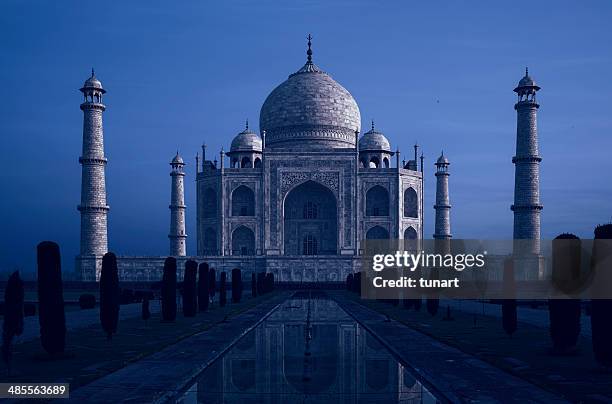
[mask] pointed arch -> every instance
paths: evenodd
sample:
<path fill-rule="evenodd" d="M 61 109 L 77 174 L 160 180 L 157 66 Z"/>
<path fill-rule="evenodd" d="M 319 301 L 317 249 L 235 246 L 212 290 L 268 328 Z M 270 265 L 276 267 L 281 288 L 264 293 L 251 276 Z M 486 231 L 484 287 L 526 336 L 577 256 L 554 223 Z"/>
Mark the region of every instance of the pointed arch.
<path fill-rule="evenodd" d="M 377 225 L 369 229 L 366 234 L 366 240 L 368 240 L 389 239 L 389 233 L 386 229 L 382 227 Z"/>
<path fill-rule="evenodd" d="M 252 230 L 245 226 L 241 225 L 235 229 L 232 233 L 232 255 L 255 255 L 255 236 Z"/>
<path fill-rule="evenodd" d="M 411 226 L 410 226 L 404 230 L 404 239 L 407 240 L 416 240 L 418 237 L 416 230 Z"/>
<path fill-rule="evenodd" d="M 389 216 L 389 195 L 387 190 L 383 186 L 377 185 L 369 189 L 366 194 L 366 216 L 375 216 L 382 217 Z"/>
<path fill-rule="evenodd" d="M 214 189 L 209 187 L 205 190 L 203 195 L 202 210 L 202 218 L 213 218 L 217 216 L 217 195 Z"/>
<path fill-rule="evenodd" d="M 231 200 L 232 210 L 232 216 L 255 216 L 255 198 L 254 193 L 252 189 L 244 185 L 241 185 L 232 192 Z"/>
<path fill-rule="evenodd" d="M 418 196 L 416 191 L 411 186 L 404 191 L 404 196 L 403 200 L 404 204 L 404 217 L 418 218 Z"/>

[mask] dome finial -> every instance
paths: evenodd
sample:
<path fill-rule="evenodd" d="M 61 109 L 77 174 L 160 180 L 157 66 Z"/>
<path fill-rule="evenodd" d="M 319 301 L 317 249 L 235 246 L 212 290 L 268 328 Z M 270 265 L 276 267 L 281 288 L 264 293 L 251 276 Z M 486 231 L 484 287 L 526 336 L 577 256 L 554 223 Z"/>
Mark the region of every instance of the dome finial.
<path fill-rule="evenodd" d="M 528 68 L 526 65 L 525 72 L 525 76 L 528 76 Z"/>
<path fill-rule="evenodd" d="M 92 72 L 91 76 L 92 78 L 95 77 L 95 72 L 93 67 L 92 66 L 91 72 Z"/>
<path fill-rule="evenodd" d="M 371 121 L 371 130 L 374 131 L 375 127 L 373 118 Z"/>
<path fill-rule="evenodd" d="M 312 53 L 313 53 L 311 48 L 312 42 L 311 44 L 312 36 L 309 34 L 307 38 L 308 40 L 307 60 L 307 63 L 310 64 L 312 63 Z"/>
<path fill-rule="evenodd" d="M 248 132 L 249 126 L 248 117 L 246 120 L 246 129 Z"/>

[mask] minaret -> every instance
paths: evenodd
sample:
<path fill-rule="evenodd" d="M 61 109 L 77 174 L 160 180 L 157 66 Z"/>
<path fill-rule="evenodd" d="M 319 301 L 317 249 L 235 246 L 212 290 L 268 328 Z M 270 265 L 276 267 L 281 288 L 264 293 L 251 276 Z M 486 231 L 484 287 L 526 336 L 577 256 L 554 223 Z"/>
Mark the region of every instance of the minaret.
<path fill-rule="evenodd" d="M 171 203 L 169 207 L 171 212 L 170 221 L 170 231 L 169 235 L 170 243 L 170 247 L 169 256 L 186 256 L 186 250 L 185 214 L 184 187 L 184 168 L 185 164 L 183 160 L 179 155 L 178 150 L 176 155 L 171 162 Z"/>
<path fill-rule="evenodd" d="M 436 190 L 436 204 L 433 206 L 436 212 L 435 219 L 435 232 L 433 236 L 434 239 L 439 239 L 446 240 L 452 237 L 450 230 L 450 211 L 451 207 L 449 199 L 449 189 L 448 184 L 449 174 L 448 170 L 449 162 L 442 152 L 442 153 L 435 164 L 436 168 L 436 172 L 435 175 L 437 179 Z"/>
<path fill-rule="evenodd" d="M 79 161 L 82 166 L 81 202 L 78 206 L 81 215 L 80 256 L 102 256 L 108 251 L 107 230 L 107 216 L 109 208 L 106 197 L 105 176 L 105 168 L 107 161 L 104 155 L 103 130 L 103 113 L 106 107 L 102 102 L 102 97 L 106 92 L 92 70 L 92 74 L 80 90 L 84 96 L 84 101 L 79 107 L 84 112 L 82 154 Z"/>
<path fill-rule="evenodd" d="M 517 130 L 516 153 L 512 160 L 515 165 L 515 177 L 514 204 L 510 207 L 514 214 L 514 239 L 531 239 L 535 240 L 529 247 L 530 253 L 539 254 L 540 250 L 540 215 L 543 207 L 540 203 L 539 192 L 539 165 L 541 161 L 538 149 L 537 124 L 537 112 L 539 105 L 536 101 L 536 92 L 540 89 L 529 75 L 527 68 L 525 75 L 514 90 L 518 95 L 518 100 L 514 107 L 517 112 Z"/>

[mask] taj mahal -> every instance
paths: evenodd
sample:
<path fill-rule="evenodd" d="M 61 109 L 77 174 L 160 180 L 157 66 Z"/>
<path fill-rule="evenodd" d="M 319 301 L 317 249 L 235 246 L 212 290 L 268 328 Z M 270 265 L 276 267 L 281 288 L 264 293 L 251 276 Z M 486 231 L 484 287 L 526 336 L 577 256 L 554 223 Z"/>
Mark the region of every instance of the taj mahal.
<path fill-rule="evenodd" d="M 160 251 L 160 256 L 123 256 L 117 251 L 120 280 L 155 281 L 160 280 L 165 256 L 176 256 L 180 263 L 188 259 L 205 262 L 219 271 L 229 271 L 236 267 L 248 272 L 272 272 L 280 282 L 341 282 L 350 273 L 360 269 L 363 239 L 451 239 L 449 181 L 449 161 L 443 152 L 435 162 L 436 195 L 434 235 L 423 234 L 424 178 L 429 170 L 424 167 L 424 157 L 416 144 L 404 159 L 398 149 L 394 150 L 388 138 L 372 123 L 362 132 L 360 109 L 350 92 L 314 63 L 311 40 L 309 35 L 306 63 L 273 90 L 261 107 L 258 134 L 247 125 L 233 138 L 229 150 L 211 153 L 204 144 L 195 161 L 196 206 L 187 208 L 184 200 L 185 162 L 178 152 L 170 162 L 170 200 L 169 251 Z M 80 255 L 76 259 L 76 268 L 81 280 L 97 280 L 103 255 L 108 249 L 107 216 L 109 212 L 106 195 L 103 121 L 105 89 L 93 72 L 80 90 L 85 98 L 80 107 L 84 114 L 82 164 Z M 539 88 L 527 72 L 517 87 L 517 150 L 513 161 L 516 166 L 514 216 L 514 238 L 540 238 L 539 165 L 535 94 Z M 196 220 L 196 235 L 186 235 L 186 220 Z M 192 257 L 186 255 L 187 243 L 195 243 L 197 254 Z"/>

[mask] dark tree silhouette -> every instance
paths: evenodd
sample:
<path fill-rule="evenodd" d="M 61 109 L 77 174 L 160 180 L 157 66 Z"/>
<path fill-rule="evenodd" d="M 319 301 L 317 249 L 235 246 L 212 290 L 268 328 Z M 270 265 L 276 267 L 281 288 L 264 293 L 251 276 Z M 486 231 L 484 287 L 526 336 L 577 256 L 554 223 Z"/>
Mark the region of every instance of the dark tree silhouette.
<path fill-rule="evenodd" d="M 591 299 L 591 317 L 592 339 L 593 350 L 597 361 L 600 365 L 608 368 L 612 366 L 612 321 L 609 314 L 612 313 L 612 299 Z M 612 271 L 611 267 L 604 267 L 608 261 L 609 263 L 610 245 L 608 241 L 602 243 L 600 240 L 608 240 L 612 239 L 612 224 L 604 224 L 596 227 L 594 232 L 595 238 L 593 246 L 591 269 L 594 273 Z M 604 276 L 609 278 L 609 273 Z"/>
<path fill-rule="evenodd" d="M 517 329 L 517 306 L 516 299 L 504 299 L 502 302 L 502 324 L 505 331 L 508 335 L 512 336 Z M 513 260 L 509 258 L 504 261 L 503 285 L 505 296 L 515 296 L 515 288 L 514 275 Z"/>
<path fill-rule="evenodd" d="M 253 298 L 257 297 L 257 279 L 256 274 L 254 271 L 251 275 L 251 294 Z"/>
<path fill-rule="evenodd" d="M 257 275 L 257 291 L 258 295 L 261 295 L 266 293 L 265 286 L 265 278 L 266 274 L 263 272 L 259 272 Z"/>
<path fill-rule="evenodd" d="M 61 262 L 59 246 L 55 242 L 45 241 L 37 245 L 38 287 L 39 313 L 39 319 L 41 338 L 41 344 L 47 353 L 54 355 L 63 353 L 65 349 L 65 341 L 66 331 L 62 281 L 61 274 Z"/>
<path fill-rule="evenodd" d="M 142 309 L 141 314 L 142 318 L 145 322 L 145 328 L 147 324 L 147 322 L 151 316 L 149 304 L 149 300 L 147 296 L 145 296 L 142 301 Z"/>
<path fill-rule="evenodd" d="M 239 303 L 241 300 L 243 286 L 242 285 L 242 274 L 240 268 L 234 268 L 232 271 L 232 277 L 231 281 L 232 289 L 232 303 Z"/>
<path fill-rule="evenodd" d="M 112 335 L 117 332 L 120 304 L 120 292 L 116 256 L 112 252 L 108 252 L 103 256 L 102 265 L 102 269 L 100 277 L 100 317 L 102 328 L 106 332 L 108 341 L 112 339 Z"/>
<path fill-rule="evenodd" d="M 550 334 L 553 344 L 553 353 L 565 353 L 572 350 L 576 345 L 580 332 L 581 303 L 579 299 L 549 299 Z M 553 242 L 552 263 L 552 274 L 553 284 L 563 292 L 568 292 L 570 288 L 575 287 L 580 277 L 581 251 L 581 240 L 576 236 L 568 233 L 557 236 Z"/>
<path fill-rule="evenodd" d="M 220 284 L 219 303 L 221 307 L 225 307 L 227 301 L 226 294 L 226 273 L 224 270 L 220 275 Z"/>
<path fill-rule="evenodd" d="M 185 264 L 184 280 L 183 285 L 183 314 L 187 317 L 194 317 L 197 312 L 197 272 L 198 268 L 196 262 L 192 260 L 188 260 Z"/>
<path fill-rule="evenodd" d="M 202 263 L 199 265 L 198 284 L 198 303 L 200 312 L 208 310 L 209 300 L 209 284 L 208 286 L 209 278 L 209 267 L 207 263 Z"/>
<path fill-rule="evenodd" d="M 346 282 L 346 289 L 347 291 L 351 291 L 353 286 L 352 284 L 353 284 L 354 277 L 353 273 L 351 273 L 347 275 Z"/>
<path fill-rule="evenodd" d="M 15 271 L 9 278 L 5 288 L 4 311 L 4 316 L 2 340 L 2 357 L 7 366 L 8 374 L 10 375 L 12 352 L 12 341 L 14 337 L 22 334 L 24 326 L 24 286 L 23 282 L 20 278 L 18 271 Z"/>
<path fill-rule="evenodd" d="M 175 257 L 169 257 L 165 260 L 163 272 L 161 293 L 162 299 L 162 321 L 169 322 L 175 321 L 177 309 L 176 299 L 177 277 L 177 263 Z"/>
<path fill-rule="evenodd" d="M 216 292 L 216 272 L 214 268 L 210 268 L 209 271 L 209 279 L 208 283 L 209 289 L 209 295 L 211 303 L 213 303 Z"/>
<path fill-rule="evenodd" d="M 420 297 L 416 299 L 414 299 L 414 307 L 416 311 L 420 311 L 420 310 L 422 306 L 422 298 Z"/>

